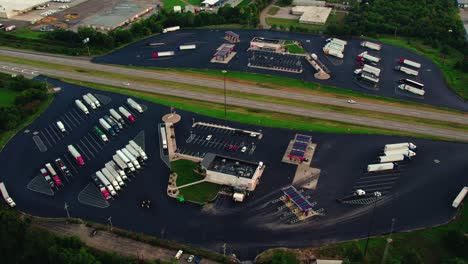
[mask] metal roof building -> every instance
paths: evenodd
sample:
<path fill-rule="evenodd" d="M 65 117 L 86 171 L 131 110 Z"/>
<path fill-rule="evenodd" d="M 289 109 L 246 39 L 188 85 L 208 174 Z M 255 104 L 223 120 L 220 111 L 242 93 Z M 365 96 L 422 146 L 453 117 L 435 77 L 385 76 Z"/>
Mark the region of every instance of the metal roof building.
<path fill-rule="evenodd" d="M 0 18 L 10 18 L 16 15 L 18 15 L 24 13 L 33 9 L 34 7 L 45 4 L 51 0 L 19 0 L 21 1 L 15 0 L 0 0 Z"/>
<path fill-rule="evenodd" d="M 322 25 L 325 24 L 330 14 L 332 9 L 328 7 L 306 6 L 296 6 L 291 9 L 291 13 L 294 15 L 300 15 L 299 22 L 305 24 L 318 24 Z"/>

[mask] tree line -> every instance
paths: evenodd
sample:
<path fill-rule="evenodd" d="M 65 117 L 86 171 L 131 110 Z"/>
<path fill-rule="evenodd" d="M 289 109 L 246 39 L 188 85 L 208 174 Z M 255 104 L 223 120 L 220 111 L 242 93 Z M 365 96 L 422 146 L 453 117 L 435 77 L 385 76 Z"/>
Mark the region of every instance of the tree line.
<path fill-rule="evenodd" d="M 10 106 L 0 106 L 0 133 L 6 131 L 13 129 L 20 125 L 27 117 L 37 112 L 42 102 L 47 99 L 47 89 L 45 84 L 40 82 L 24 78 L 21 74 L 15 77 L 3 77 L 4 75 L 0 79 L 0 89 L 8 89 L 19 92 L 14 101 L 14 104 Z"/>

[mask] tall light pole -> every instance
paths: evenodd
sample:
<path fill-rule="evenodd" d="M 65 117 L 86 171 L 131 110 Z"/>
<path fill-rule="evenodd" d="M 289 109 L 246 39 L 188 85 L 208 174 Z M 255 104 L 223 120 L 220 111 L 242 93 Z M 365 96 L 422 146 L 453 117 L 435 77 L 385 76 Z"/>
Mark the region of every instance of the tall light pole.
<path fill-rule="evenodd" d="M 385 264 L 387 255 L 388 255 L 389 246 L 393 241 L 391 237 L 392 237 L 393 230 L 395 221 L 395 218 L 392 218 L 391 230 L 389 236 L 386 240 L 386 242 L 387 242 L 385 247 L 383 256 L 381 262 L 381 264 Z"/>
<path fill-rule="evenodd" d="M 222 70 L 222 71 L 224 78 L 223 77 L 224 81 L 224 116 L 226 119 L 227 115 L 227 109 L 226 92 L 226 75 L 227 71 L 226 70 Z"/>
<path fill-rule="evenodd" d="M 111 216 L 106 220 L 108 220 L 110 228 L 111 232 L 113 228 L 112 220 L 112 217 Z"/>
<path fill-rule="evenodd" d="M 374 218 L 376 205 L 379 198 L 380 196 L 381 198 L 381 193 L 377 191 L 373 193 L 373 195 L 375 198 L 374 207 L 373 207 L 371 216 L 370 221 L 367 237 L 367 238 L 364 251 L 364 258 L 366 257 L 368 246 L 369 241 L 371 232 L 372 231 Z"/>
<path fill-rule="evenodd" d="M 65 212 L 66 210 L 67 218 L 70 218 L 69 210 L 68 209 L 69 207 L 67 203 L 65 203 L 64 206 Z"/>

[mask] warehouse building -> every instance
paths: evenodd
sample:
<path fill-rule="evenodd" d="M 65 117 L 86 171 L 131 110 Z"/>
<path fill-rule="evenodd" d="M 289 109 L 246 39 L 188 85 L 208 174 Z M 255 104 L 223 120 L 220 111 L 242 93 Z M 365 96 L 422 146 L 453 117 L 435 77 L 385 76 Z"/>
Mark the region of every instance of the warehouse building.
<path fill-rule="evenodd" d="M 296 6 L 291 9 L 291 14 L 300 16 L 299 21 L 299 23 L 307 24 L 311 24 L 324 25 L 326 22 L 330 14 L 332 9 L 328 7 L 306 6 Z"/>
<path fill-rule="evenodd" d="M 282 49 L 284 42 L 283 40 L 275 39 L 269 39 L 261 37 L 254 37 L 250 42 L 250 49 L 255 50 L 262 50 L 267 51 L 280 52 Z"/>
<path fill-rule="evenodd" d="M 10 18 L 17 15 L 33 10 L 36 7 L 47 3 L 51 0 L 23 0 L 19 1 L 13 0 L 0 0 L 0 18 Z"/>
<path fill-rule="evenodd" d="M 326 3 L 326 1 L 307 0 L 294 0 L 292 3 L 293 6 L 312 6 L 325 7 Z"/>
<path fill-rule="evenodd" d="M 219 4 L 221 0 L 205 0 L 201 2 L 202 5 L 206 7 L 211 7 L 215 6 Z"/>
<path fill-rule="evenodd" d="M 201 163 L 202 169 L 206 170 L 206 175 L 205 180 L 212 183 L 234 187 L 241 190 L 252 191 L 255 189 L 264 170 L 265 166 L 262 162 L 257 163 L 218 155 L 211 153 L 207 153 Z"/>

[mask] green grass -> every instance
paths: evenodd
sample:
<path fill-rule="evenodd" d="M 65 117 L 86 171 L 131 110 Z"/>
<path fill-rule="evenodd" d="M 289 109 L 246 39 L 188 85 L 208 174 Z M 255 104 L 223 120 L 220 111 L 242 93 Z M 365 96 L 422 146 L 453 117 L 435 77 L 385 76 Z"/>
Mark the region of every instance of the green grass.
<path fill-rule="evenodd" d="M 203 0 L 186 0 L 186 2 L 188 2 L 192 5 L 196 6 L 200 6 L 202 1 Z"/>
<path fill-rule="evenodd" d="M 30 39 L 41 40 L 44 35 L 46 34 L 45 32 L 35 31 L 34 31 L 27 27 L 23 27 L 10 32 L 6 32 L 6 34 L 14 35 L 25 38 Z"/>
<path fill-rule="evenodd" d="M 18 94 L 18 92 L 5 88 L 0 88 L 0 106 L 10 106 L 14 104 L 15 99 Z"/>
<path fill-rule="evenodd" d="M 197 27 L 195 28 L 202 29 L 242 29 L 249 28 L 245 25 L 237 24 L 223 24 L 219 25 L 211 25 L 199 27 Z"/>
<path fill-rule="evenodd" d="M 221 187 L 220 185 L 215 184 L 207 182 L 201 183 L 186 187 L 179 190 L 181 195 L 187 200 L 199 203 L 205 203 L 211 201 L 215 198 Z M 197 163 L 187 160 L 178 160 L 171 163 L 171 167 L 174 172 L 177 173 L 177 186 L 181 186 L 190 183 L 198 181 L 204 178 L 193 170 L 197 168 Z"/>
<path fill-rule="evenodd" d="M 0 134 L 0 150 L 1 148 L 2 150 L 5 145 L 17 132 L 21 130 L 35 119 L 45 111 L 53 100 L 54 96 L 50 95 L 49 95 L 48 99 L 47 99 L 39 106 L 38 111 L 34 114 L 28 117 L 16 128 L 12 130 L 1 133 Z"/>
<path fill-rule="evenodd" d="M 182 8 L 185 7 L 186 3 L 180 0 L 163 0 L 164 8 L 165 9 L 169 11 L 174 9 L 172 8 L 175 6 L 181 6 Z"/>
<path fill-rule="evenodd" d="M 296 43 L 295 42 L 290 40 L 286 40 L 284 44 L 287 51 L 291 53 L 302 54 L 306 53 L 306 51 Z"/>
<path fill-rule="evenodd" d="M 396 38 L 385 36 L 376 39 L 376 40 L 389 44 L 406 48 L 426 57 L 434 62 L 442 72 L 450 87 L 461 97 L 466 100 L 468 100 L 468 73 L 465 73 L 455 68 L 455 63 L 463 57 L 462 52 L 451 48 L 449 48 L 449 52 L 444 58 L 444 54 L 440 51 L 432 47 L 423 44 L 421 40 L 416 39 Z"/>
<path fill-rule="evenodd" d="M 235 7 L 240 7 L 238 8 L 243 7 L 244 7 L 250 4 L 252 0 L 244 0 Z"/>
<path fill-rule="evenodd" d="M 346 13 L 342 12 L 332 12 L 328 18 L 326 23 L 323 25 L 303 24 L 299 23 L 299 19 L 290 19 L 280 18 L 270 17 L 266 17 L 266 21 L 270 26 L 274 25 L 281 26 L 285 27 L 287 30 L 291 26 L 292 26 L 299 29 L 308 30 L 321 30 L 325 29 L 328 24 L 333 22 L 337 22 L 338 23 L 344 20 Z"/>
<path fill-rule="evenodd" d="M 280 9 L 280 7 L 274 6 L 270 8 L 267 13 L 270 15 L 276 15 L 277 13 Z"/>
<path fill-rule="evenodd" d="M 392 236 L 393 242 L 389 248 L 388 256 L 387 260 L 394 259 L 398 256 L 404 256 L 409 254 L 418 255 L 423 259 L 421 263 L 434 264 L 438 264 L 455 257 L 456 255 L 452 250 L 453 246 L 448 244 L 446 238 L 449 231 L 460 231 L 465 234 L 468 233 L 468 206 L 463 206 L 459 212 L 457 220 L 447 224 L 436 227 L 409 232 L 394 234 Z M 356 248 L 363 252 L 367 240 L 363 240 L 346 242 L 320 248 L 316 251 L 322 256 L 331 257 L 339 257 L 346 256 L 350 248 Z M 367 263 L 380 263 L 386 242 L 388 236 L 370 238 L 367 257 Z M 411 263 L 409 262 L 397 262 L 400 263 Z M 451 205 L 447 203 L 448 208 Z"/>

